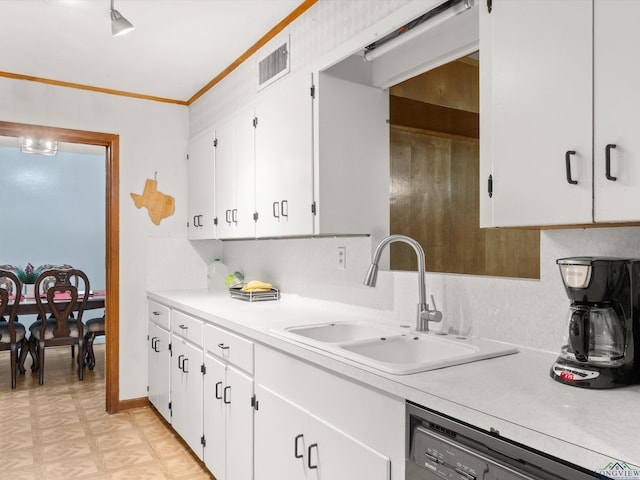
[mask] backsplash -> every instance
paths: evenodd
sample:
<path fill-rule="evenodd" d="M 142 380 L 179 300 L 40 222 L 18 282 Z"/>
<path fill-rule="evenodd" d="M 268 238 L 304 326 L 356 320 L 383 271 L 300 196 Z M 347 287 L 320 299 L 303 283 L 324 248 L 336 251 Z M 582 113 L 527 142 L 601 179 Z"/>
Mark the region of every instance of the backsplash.
<path fill-rule="evenodd" d="M 619 227 L 541 231 L 541 280 L 518 279 L 450 274 L 427 274 L 426 279 L 428 302 L 434 296 L 436 307 L 443 312 L 443 325 L 432 325 L 432 329 L 448 328 L 459 333 L 492 339 L 548 351 L 558 351 L 565 328 L 569 304 L 564 291 L 556 263 L 557 258 L 584 255 L 611 256 L 640 258 L 640 227 Z M 263 240 L 223 242 L 223 258 L 229 268 L 242 271 L 248 279 L 261 279 L 278 285 L 284 293 L 359 305 L 387 311 L 395 323 L 414 324 L 417 299 L 416 272 L 380 272 L 377 288 L 366 288 L 362 283 L 370 261 L 372 246 L 369 237 L 328 238 Z M 346 247 L 346 269 L 337 269 L 337 247 Z"/>

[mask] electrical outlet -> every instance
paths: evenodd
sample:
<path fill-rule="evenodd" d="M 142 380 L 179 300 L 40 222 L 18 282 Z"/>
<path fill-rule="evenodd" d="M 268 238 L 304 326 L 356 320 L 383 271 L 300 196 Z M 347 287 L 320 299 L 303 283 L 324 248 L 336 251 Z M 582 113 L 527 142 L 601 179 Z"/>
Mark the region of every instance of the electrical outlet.
<path fill-rule="evenodd" d="M 337 269 L 342 269 L 342 270 L 346 269 L 346 247 L 338 247 L 337 252 Z"/>

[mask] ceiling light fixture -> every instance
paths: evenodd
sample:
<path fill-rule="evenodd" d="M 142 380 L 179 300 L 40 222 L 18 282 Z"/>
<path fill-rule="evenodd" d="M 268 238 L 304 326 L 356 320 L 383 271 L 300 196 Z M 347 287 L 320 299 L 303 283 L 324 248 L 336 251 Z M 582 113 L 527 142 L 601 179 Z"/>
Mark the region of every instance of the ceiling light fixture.
<path fill-rule="evenodd" d="M 111 0 L 111 11 L 110 9 L 111 22 L 112 36 L 118 36 L 123 35 L 135 29 L 133 25 L 114 8 L 114 0 Z"/>
<path fill-rule="evenodd" d="M 58 142 L 56 141 L 39 139 L 21 138 L 20 141 L 20 149 L 22 153 L 33 154 L 39 154 L 43 155 L 52 156 L 56 155 L 58 148 Z"/>

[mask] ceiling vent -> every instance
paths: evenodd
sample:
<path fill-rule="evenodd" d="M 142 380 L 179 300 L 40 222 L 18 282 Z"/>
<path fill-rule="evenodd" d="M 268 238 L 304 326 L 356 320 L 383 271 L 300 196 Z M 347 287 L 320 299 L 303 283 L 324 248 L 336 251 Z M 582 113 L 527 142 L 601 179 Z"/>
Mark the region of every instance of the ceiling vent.
<path fill-rule="evenodd" d="M 258 60 L 258 88 L 259 90 L 269 85 L 288 73 L 290 69 L 289 52 L 289 38 L 287 41 L 279 46 L 270 53 Z"/>

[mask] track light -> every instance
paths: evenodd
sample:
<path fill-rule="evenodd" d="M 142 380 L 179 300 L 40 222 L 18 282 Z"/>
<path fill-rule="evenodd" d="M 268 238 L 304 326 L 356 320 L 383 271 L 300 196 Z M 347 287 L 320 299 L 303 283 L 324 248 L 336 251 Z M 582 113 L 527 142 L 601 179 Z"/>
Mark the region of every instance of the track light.
<path fill-rule="evenodd" d="M 110 9 L 112 36 L 118 36 L 123 35 L 135 29 L 133 25 L 114 8 L 114 0 L 111 0 L 111 11 Z"/>

